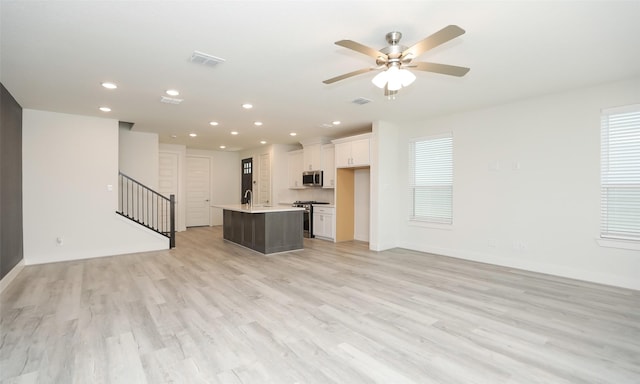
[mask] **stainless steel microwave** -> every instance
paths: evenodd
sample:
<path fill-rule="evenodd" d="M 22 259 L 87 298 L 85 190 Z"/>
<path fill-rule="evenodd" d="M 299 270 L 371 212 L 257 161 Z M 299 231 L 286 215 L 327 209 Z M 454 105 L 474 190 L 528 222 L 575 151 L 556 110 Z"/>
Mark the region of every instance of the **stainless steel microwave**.
<path fill-rule="evenodd" d="M 323 185 L 323 171 L 317 170 L 319 171 L 307 171 L 303 172 L 302 181 L 303 181 L 303 185 L 309 187 L 322 187 Z"/>

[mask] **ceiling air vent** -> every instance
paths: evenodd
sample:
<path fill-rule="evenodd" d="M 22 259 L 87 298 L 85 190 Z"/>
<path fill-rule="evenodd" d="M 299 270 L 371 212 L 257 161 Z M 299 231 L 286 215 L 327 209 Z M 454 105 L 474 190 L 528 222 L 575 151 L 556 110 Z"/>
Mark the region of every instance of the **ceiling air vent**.
<path fill-rule="evenodd" d="M 208 66 L 214 66 L 220 63 L 225 61 L 225 59 L 220 58 L 198 51 L 194 51 L 191 56 L 190 59 L 191 62 Z"/>
<path fill-rule="evenodd" d="M 161 96 L 161 102 L 169 104 L 180 104 L 183 100 L 184 99 L 173 98 L 171 97 Z"/>
<path fill-rule="evenodd" d="M 352 103 L 360 105 L 363 105 L 368 103 L 372 101 L 372 100 L 361 97 L 360 97 L 353 100 Z"/>

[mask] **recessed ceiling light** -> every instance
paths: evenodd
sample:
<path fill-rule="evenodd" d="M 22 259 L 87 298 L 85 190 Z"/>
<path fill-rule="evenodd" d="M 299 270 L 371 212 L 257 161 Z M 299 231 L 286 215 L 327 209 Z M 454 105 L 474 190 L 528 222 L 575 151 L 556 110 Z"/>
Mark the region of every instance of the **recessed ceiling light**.
<path fill-rule="evenodd" d="M 118 86 L 114 83 L 110 82 L 104 82 L 100 84 L 105 88 L 110 89 L 116 89 L 117 87 Z"/>
<path fill-rule="evenodd" d="M 243 105 L 242 103 L 242 108 L 246 109 L 250 109 L 253 108 L 253 105 L 249 103 L 244 103 Z"/>
<path fill-rule="evenodd" d="M 236 131 L 231 131 L 230 134 L 233 135 L 237 135 L 240 133 Z"/>
<path fill-rule="evenodd" d="M 209 121 L 209 125 L 214 126 L 218 126 L 219 124 L 219 123 L 215 121 L 211 121 L 210 123 Z"/>
<path fill-rule="evenodd" d="M 189 136 L 192 137 L 197 137 L 197 134 L 195 133 L 190 133 Z"/>
<path fill-rule="evenodd" d="M 177 135 L 171 135 L 171 138 L 175 139 L 176 137 L 177 139 Z"/>
<path fill-rule="evenodd" d="M 262 122 L 258 121 L 254 122 L 254 125 L 257 126 L 262 126 L 263 124 Z"/>
<path fill-rule="evenodd" d="M 100 111 L 105 112 L 110 112 L 111 110 L 111 108 L 107 107 L 103 107 L 105 106 L 101 107 L 100 108 L 99 107 Z"/>
<path fill-rule="evenodd" d="M 338 120 L 334 121 L 331 123 L 334 125 L 340 125 L 341 123 L 341 121 L 336 121 Z"/>
<path fill-rule="evenodd" d="M 174 89 L 168 89 L 170 90 L 166 90 L 166 94 L 172 96 L 178 96 L 180 94 L 179 91 L 178 91 Z"/>
<path fill-rule="evenodd" d="M 265 144 L 268 142 L 264 140 L 263 140 L 259 142 L 261 143 L 259 144 Z"/>
<path fill-rule="evenodd" d="M 219 147 L 220 149 L 224 149 L 227 147 L 224 145 L 220 145 Z"/>
<path fill-rule="evenodd" d="M 292 132 L 288 135 L 292 136 L 296 136 L 298 134 L 294 132 Z"/>

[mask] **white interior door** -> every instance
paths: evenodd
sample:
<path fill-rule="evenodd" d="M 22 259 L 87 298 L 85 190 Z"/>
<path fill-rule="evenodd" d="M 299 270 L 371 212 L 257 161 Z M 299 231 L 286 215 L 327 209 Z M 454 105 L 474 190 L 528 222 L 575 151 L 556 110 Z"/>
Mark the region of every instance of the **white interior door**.
<path fill-rule="evenodd" d="M 271 204 L 271 176 L 270 153 L 265 153 L 260 155 L 259 162 L 259 198 L 256 200 L 261 204 Z"/>
<path fill-rule="evenodd" d="M 199 226 L 206 226 L 210 225 L 210 168 L 211 170 L 210 158 L 206 157 L 187 157 L 187 173 L 186 210 L 186 227 Z"/>

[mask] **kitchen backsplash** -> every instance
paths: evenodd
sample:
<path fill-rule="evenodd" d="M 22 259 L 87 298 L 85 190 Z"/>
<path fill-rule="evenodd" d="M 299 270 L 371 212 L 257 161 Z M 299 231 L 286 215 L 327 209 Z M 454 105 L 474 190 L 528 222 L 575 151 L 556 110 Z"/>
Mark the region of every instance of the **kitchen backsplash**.
<path fill-rule="evenodd" d="M 312 188 L 307 188 L 305 189 L 293 190 L 291 189 L 287 191 L 281 197 L 279 203 L 291 203 L 295 201 L 318 201 L 327 202 L 334 205 L 334 189 Z"/>

